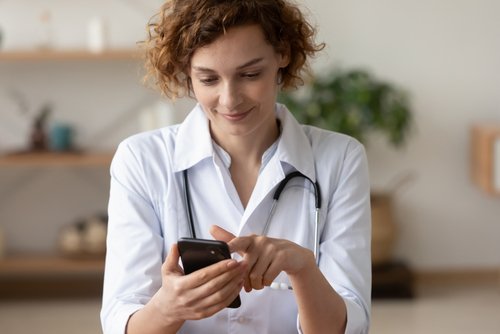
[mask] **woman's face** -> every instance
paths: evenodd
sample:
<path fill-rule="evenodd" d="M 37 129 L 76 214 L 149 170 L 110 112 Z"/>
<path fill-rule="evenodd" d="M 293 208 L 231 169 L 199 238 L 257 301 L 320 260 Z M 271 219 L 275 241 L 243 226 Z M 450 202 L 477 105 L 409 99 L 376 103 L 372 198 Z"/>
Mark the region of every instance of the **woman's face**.
<path fill-rule="evenodd" d="M 220 143 L 226 140 L 232 140 L 234 136 L 244 137 L 256 139 L 260 136 L 269 137 L 269 131 L 276 131 L 276 123 L 274 111 L 278 90 L 277 77 L 279 68 L 284 67 L 288 64 L 288 60 L 276 52 L 267 42 L 259 25 L 248 25 L 239 27 L 230 28 L 227 32 L 212 43 L 196 50 L 191 58 L 190 75 L 194 94 L 209 119 L 212 136 Z"/>

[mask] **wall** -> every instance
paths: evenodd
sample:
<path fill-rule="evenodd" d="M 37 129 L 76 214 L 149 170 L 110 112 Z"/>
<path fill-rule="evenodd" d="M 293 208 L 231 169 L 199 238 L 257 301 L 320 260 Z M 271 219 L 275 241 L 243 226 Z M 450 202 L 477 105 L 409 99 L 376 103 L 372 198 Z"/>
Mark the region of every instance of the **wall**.
<path fill-rule="evenodd" d="M 363 66 L 381 78 L 398 84 L 410 92 L 416 123 L 415 130 L 408 145 L 397 152 L 375 137 L 367 144 L 373 188 L 377 190 L 391 189 L 393 182 L 410 174 L 412 179 L 397 190 L 395 197 L 399 237 L 395 254 L 419 269 L 442 269 L 494 267 L 500 265 L 500 198 L 490 198 L 481 193 L 469 180 L 468 131 L 471 124 L 477 121 L 500 121 L 500 94 L 496 93 L 500 85 L 500 3 L 492 0 L 433 1 L 385 0 L 376 1 L 346 0 L 308 0 L 303 3 L 308 7 L 319 28 L 319 38 L 329 46 L 313 64 L 317 72 L 335 65 L 346 67 Z M 130 115 L 104 139 L 93 143 L 97 146 L 111 147 L 123 137 L 137 130 L 137 120 L 132 111 L 152 96 L 134 80 L 138 77 L 136 70 L 127 70 L 127 64 L 106 63 L 98 66 L 71 63 L 41 66 L 33 64 L 0 67 L 0 87 L 2 91 L 11 86 L 22 87 L 34 107 L 49 98 L 56 101 L 57 116 L 81 123 L 81 135 L 77 138 L 82 145 L 92 143 L 92 133 L 104 123 L 127 110 L 132 110 Z M 44 249 L 50 246 L 55 230 L 76 215 L 80 216 L 105 208 L 107 171 L 88 171 L 75 177 L 74 172 L 65 170 L 67 186 L 55 186 L 58 175 L 46 170 L 13 196 L 0 194 L 0 222 L 8 231 L 12 249 Z M 110 46 L 127 46 L 142 38 L 148 14 L 160 1 L 86 1 L 76 12 L 74 3 L 52 0 L 43 3 L 54 9 L 53 17 L 55 45 L 59 47 L 85 46 L 86 22 L 97 12 L 110 19 Z M 0 4 L 0 25 L 13 36 L 5 40 L 5 48 L 30 46 L 40 37 L 37 18 L 41 10 L 39 2 L 2 0 Z M 0 126 L 0 147 L 17 135 Z M 41 82 L 39 70 L 51 73 L 51 80 Z M 44 188 L 57 193 L 59 197 L 47 197 Z M 6 115 L 5 105 L 9 103 L 4 97 L 0 116 Z M 79 191 L 69 193 L 68 186 Z M 10 185 L 0 182 L 3 189 Z M 39 214 L 50 209 L 51 214 Z M 66 198 L 62 204 L 57 198 Z"/>
<path fill-rule="evenodd" d="M 500 122 L 500 74 L 500 2 L 491 0 L 431 1 L 387 0 L 371 1 L 311 0 L 306 2 L 319 27 L 321 39 L 329 45 L 325 53 L 314 65 L 322 69 L 335 65 L 349 68 L 358 66 L 366 68 L 379 77 L 404 87 L 411 95 L 416 125 L 409 143 L 404 149 L 396 151 L 375 137 L 367 144 L 373 188 L 377 190 L 391 189 L 394 182 L 403 177 L 411 176 L 411 180 L 398 189 L 395 194 L 397 221 L 400 231 L 396 255 L 407 260 L 419 269 L 440 270 L 447 269 L 497 267 L 500 263 L 500 198 L 488 198 L 472 184 L 469 177 L 469 129 L 472 123 L 483 121 Z"/>

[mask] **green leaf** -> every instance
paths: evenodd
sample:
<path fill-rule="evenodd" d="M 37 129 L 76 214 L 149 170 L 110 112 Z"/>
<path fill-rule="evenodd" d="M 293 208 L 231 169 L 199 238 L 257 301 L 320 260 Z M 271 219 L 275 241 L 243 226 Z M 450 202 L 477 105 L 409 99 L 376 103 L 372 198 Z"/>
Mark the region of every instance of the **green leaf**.
<path fill-rule="evenodd" d="M 280 93 L 278 100 L 289 108 L 299 122 L 316 126 L 350 135 L 363 142 L 370 131 L 377 131 L 383 133 L 391 144 L 397 147 L 405 144 L 413 122 L 410 105 L 406 95 L 401 89 L 390 83 L 378 80 L 368 72 L 360 69 L 354 69 L 347 71 L 336 69 L 328 75 L 315 78 L 307 88 L 307 93 L 299 98 L 292 93 Z"/>

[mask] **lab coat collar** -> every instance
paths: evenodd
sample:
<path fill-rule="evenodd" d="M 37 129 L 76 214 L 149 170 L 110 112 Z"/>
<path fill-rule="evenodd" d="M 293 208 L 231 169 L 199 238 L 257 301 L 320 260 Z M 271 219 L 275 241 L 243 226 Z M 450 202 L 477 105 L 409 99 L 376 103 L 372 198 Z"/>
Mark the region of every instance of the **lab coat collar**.
<path fill-rule="evenodd" d="M 176 172 L 184 170 L 189 168 L 206 158 L 211 158 L 213 155 L 212 137 L 210 136 L 209 123 L 202 109 L 201 105 L 197 104 L 180 125 L 178 130 L 175 148 L 173 165 Z"/>
<path fill-rule="evenodd" d="M 201 161 L 207 158 L 212 158 L 214 154 L 214 150 L 210 133 L 208 120 L 201 107 L 198 103 L 188 115 L 182 124 L 180 124 L 176 140 L 176 146 L 174 156 L 174 165 L 175 171 L 181 171 L 189 168 Z M 299 124 L 285 106 L 281 104 L 276 104 L 276 113 L 281 123 L 282 131 L 278 146 L 276 153 L 276 157 L 281 163 L 285 163 L 290 165 L 314 181 L 316 180 L 315 173 L 314 159 L 310 142 L 304 131 L 303 126 Z"/>
<path fill-rule="evenodd" d="M 277 158 L 283 163 L 287 163 L 300 172 L 308 177 L 314 182 L 316 181 L 314 158 L 310 141 L 304 131 L 303 125 L 299 124 L 287 108 L 281 104 L 277 104 L 276 110 L 277 112 L 277 116 L 280 120 L 282 125 L 282 132 L 277 151 Z"/>

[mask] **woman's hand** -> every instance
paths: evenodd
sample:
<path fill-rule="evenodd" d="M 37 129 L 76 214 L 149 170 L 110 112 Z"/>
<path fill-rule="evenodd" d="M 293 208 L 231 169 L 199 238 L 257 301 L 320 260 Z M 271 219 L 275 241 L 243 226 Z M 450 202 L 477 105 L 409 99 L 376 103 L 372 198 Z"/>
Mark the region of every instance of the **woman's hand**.
<path fill-rule="evenodd" d="M 179 254 L 176 243 L 171 248 L 162 268 L 162 286 L 154 297 L 156 306 L 163 316 L 167 323 L 179 323 L 179 327 L 186 320 L 196 320 L 208 317 L 227 307 L 237 296 L 242 288 L 245 271 L 245 265 L 234 260 L 225 260 L 194 272 L 185 276 L 179 264 Z"/>
<path fill-rule="evenodd" d="M 245 291 L 249 292 L 253 289 L 259 290 L 266 286 L 270 286 L 271 284 L 281 271 L 285 271 L 289 276 L 298 275 L 303 270 L 311 266 L 315 266 L 314 254 L 309 250 L 287 240 L 270 238 L 265 236 L 254 235 L 242 237 L 237 237 L 216 225 L 212 225 L 210 232 L 215 239 L 224 241 L 228 243 L 231 252 L 237 252 L 243 257 L 248 269 L 248 273 L 244 283 Z"/>

